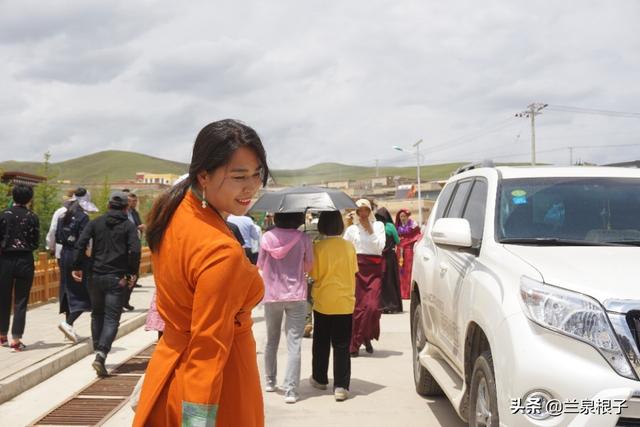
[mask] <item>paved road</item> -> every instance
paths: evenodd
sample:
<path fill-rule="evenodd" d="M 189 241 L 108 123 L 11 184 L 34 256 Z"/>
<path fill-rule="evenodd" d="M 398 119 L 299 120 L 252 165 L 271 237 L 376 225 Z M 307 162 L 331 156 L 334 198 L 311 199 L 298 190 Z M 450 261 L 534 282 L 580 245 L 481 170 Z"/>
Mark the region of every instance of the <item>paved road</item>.
<path fill-rule="evenodd" d="M 312 388 L 307 381 L 311 371 L 311 339 L 305 339 L 303 343 L 301 399 L 297 404 L 285 404 L 283 393 L 265 393 L 266 425 L 278 427 L 352 426 L 356 425 L 379 426 L 411 426 L 418 425 L 460 427 L 464 425 L 457 417 L 450 403 L 444 398 L 426 399 L 419 396 L 414 392 L 411 368 L 411 351 L 409 335 L 409 316 L 407 312 L 402 314 L 382 316 L 382 334 L 379 342 L 374 342 L 374 355 L 365 355 L 353 360 L 352 369 L 351 398 L 344 402 L 335 402 L 330 391 L 323 392 Z M 8 426 L 18 426 L 34 419 L 36 415 L 50 409 L 87 384 L 94 378 L 90 365 L 92 357 L 87 357 L 49 380 L 0 407 L 0 411 Z M 119 363 L 145 347 L 154 340 L 154 333 L 140 329 L 114 343 L 114 351 L 109 363 Z M 261 371 L 263 363 L 262 349 L 265 341 L 266 329 L 261 307 L 253 311 L 256 324 L 254 329 L 259 351 L 258 360 Z M 104 426 L 110 427 L 129 426 L 134 414 L 127 405 L 112 417 Z M 278 363 L 279 371 L 283 374 L 286 362 L 286 341 L 282 336 Z M 282 374 L 278 379 L 282 382 Z"/>
<path fill-rule="evenodd" d="M 456 427 L 464 425 L 459 419 L 447 398 L 426 399 L 416 394 L 414 389 L 411 364 L 411 345 L 409 331 L 409 315 L 405 308 L 404 314 L 383 315 L 381 326 L 381 337 L 379 342 L 373 341 L 375 352 L 369 356 L 361 349 L 361 356 L 352 360 L 351 398 L 344 402 L 335 402 L 331 391 L 320 391 L 311 387 L 308 382 L 311 371 L 311 339 L 305 339 L 303 343 L 301 398 L 296 404 L 285 404 L 283 393 L 265 393 L 266 425 L 280 427 L 313 427 L 365 425 L 369 427 L 380 426 L 414 426 L 418 425 Z M 263 364 L 261 348 L 264 348 L 266 330 L 263 322 L 258 322 L 255 328 L 256 338 L 260 352 L 258 361 L 261 369 Z M 280 373 L 278 380 L 282 381 L 286 360 L 285 340 L 283 335 L 280 345 L 278 367 Z"/>

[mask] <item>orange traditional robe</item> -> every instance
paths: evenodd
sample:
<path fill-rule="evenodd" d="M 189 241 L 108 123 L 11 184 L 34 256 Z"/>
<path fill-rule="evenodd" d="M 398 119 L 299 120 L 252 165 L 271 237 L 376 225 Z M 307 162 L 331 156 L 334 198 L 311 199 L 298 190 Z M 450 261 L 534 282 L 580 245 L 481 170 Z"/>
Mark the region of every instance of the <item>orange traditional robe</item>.
<path fill-rule="evenodd" d="M 165 323 L 164 333 L 156 348 L 147 370 L 133 425 L 158 427 L 195 426 L 224 426 L 251 427 L 264 425 L 264 410 L 256 356 L 256 346 L 252 331 L 251 309 L 263 298 L 264 285 L 256 267 L 252 265 L 222 218 L 210 208 L 201 208 L 201 202 L 189 190 L 167 227 L 159 251 L 152 256 L 157 292 L 157 308 Z"/>

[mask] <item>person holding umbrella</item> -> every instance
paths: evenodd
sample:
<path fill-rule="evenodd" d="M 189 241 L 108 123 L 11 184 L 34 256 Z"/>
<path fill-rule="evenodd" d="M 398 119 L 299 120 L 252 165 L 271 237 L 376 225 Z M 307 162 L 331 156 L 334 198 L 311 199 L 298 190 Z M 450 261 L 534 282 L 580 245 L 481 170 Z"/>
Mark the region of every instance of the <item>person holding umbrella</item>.
<path fill-rule="evenodd" d="M 286 315 L 285 332 L 287 337 L 288 361 L 283 385 L 286 403 L 295 403 L 298 399 L 298 388 L 300 380 L 301 356 L 301 344 L 307 311 L 307 283 L 305 275 L 313 267 L 313 256 L 311 238 L 297 228 L 304 223 L 305 215 L 301 212 L 283 213 L 279 212 L 274 215 L 275 227 L 263 235 L 260 247 L 257 264 L 262 273 L 265 286 L 264 308 L 267 331 L 267 341 L 264 354 L 266 383 L 265 390 L 270 393 L 276 390 L 277 352 L 281 334 L 283 315 Z"/>
<path fill-rule="evenodd" d="M 372 213 L 371 204 L 368 199 L 358 199 L 356 203 L 356 212 L 355 223 L 347 228 L 344 235 L 344 239 L 348 240 L 355 246 L 358 262 L 358 272 L 356 276 L 356 302 L 353 317 L 353 327 L 350 348 L 351 357 L 358 357 L 360 345 L 364 344 L 367 353 L 373 353 L 373 348 L 371 344 L 372 339 L 379 339 L 381 310 L 378 308 L 382 282 L 382 254 L 386 241 L 385 227 L 382 222 L 376 221 Z"/>

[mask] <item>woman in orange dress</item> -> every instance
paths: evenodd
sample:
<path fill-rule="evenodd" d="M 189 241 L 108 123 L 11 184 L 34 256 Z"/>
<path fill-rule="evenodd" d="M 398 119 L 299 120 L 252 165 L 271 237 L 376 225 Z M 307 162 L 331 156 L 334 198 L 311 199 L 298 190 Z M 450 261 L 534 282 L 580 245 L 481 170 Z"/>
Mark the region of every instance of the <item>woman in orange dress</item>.
<path fill-rule="evenodd" d="M 252 331 L 251 309 L 263 298 L 264 285 L 256 267 L 250 263 L 222 216 L 227 213 L 243 216 L 248 209 L 251 199 L 260 187 L 265 184 L 268 171 L 265 151 L 254 129 L 233 120 L 224 120 L 209 124 L 201 130 L 195 142 L 188 177 L 157 199 L 149 216 L 147 238 L 151 249 L 157 292 L 157 309 L 165 323 L 165 329 L 148 366 L 133 425 L 158 427 L 193 426 L 264 426 L 264 411 L 256 355 L 256 345 Z"/>

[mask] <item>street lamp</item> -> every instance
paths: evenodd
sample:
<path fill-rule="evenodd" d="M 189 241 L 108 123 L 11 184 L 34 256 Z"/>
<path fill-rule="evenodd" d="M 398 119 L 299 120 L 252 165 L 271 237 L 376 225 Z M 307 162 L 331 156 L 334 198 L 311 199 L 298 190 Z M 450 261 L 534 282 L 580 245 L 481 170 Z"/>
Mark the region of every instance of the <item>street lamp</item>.
<path fill-rule="evenodd" d="M 419 226 L 422 227 L 422 209 L 421 188 L 420 165 L 420 155 L 419 150 L 420 144 L 424 141 L 421 139 L 415 143 L 411 146 L 415 147 L 415 151 L 407 150 L 399 146 L 395 145 L 393 147 L 395 150 L 413 154 L 416 154 L 417 180 L 418 206 L 418 214 Z"/>

